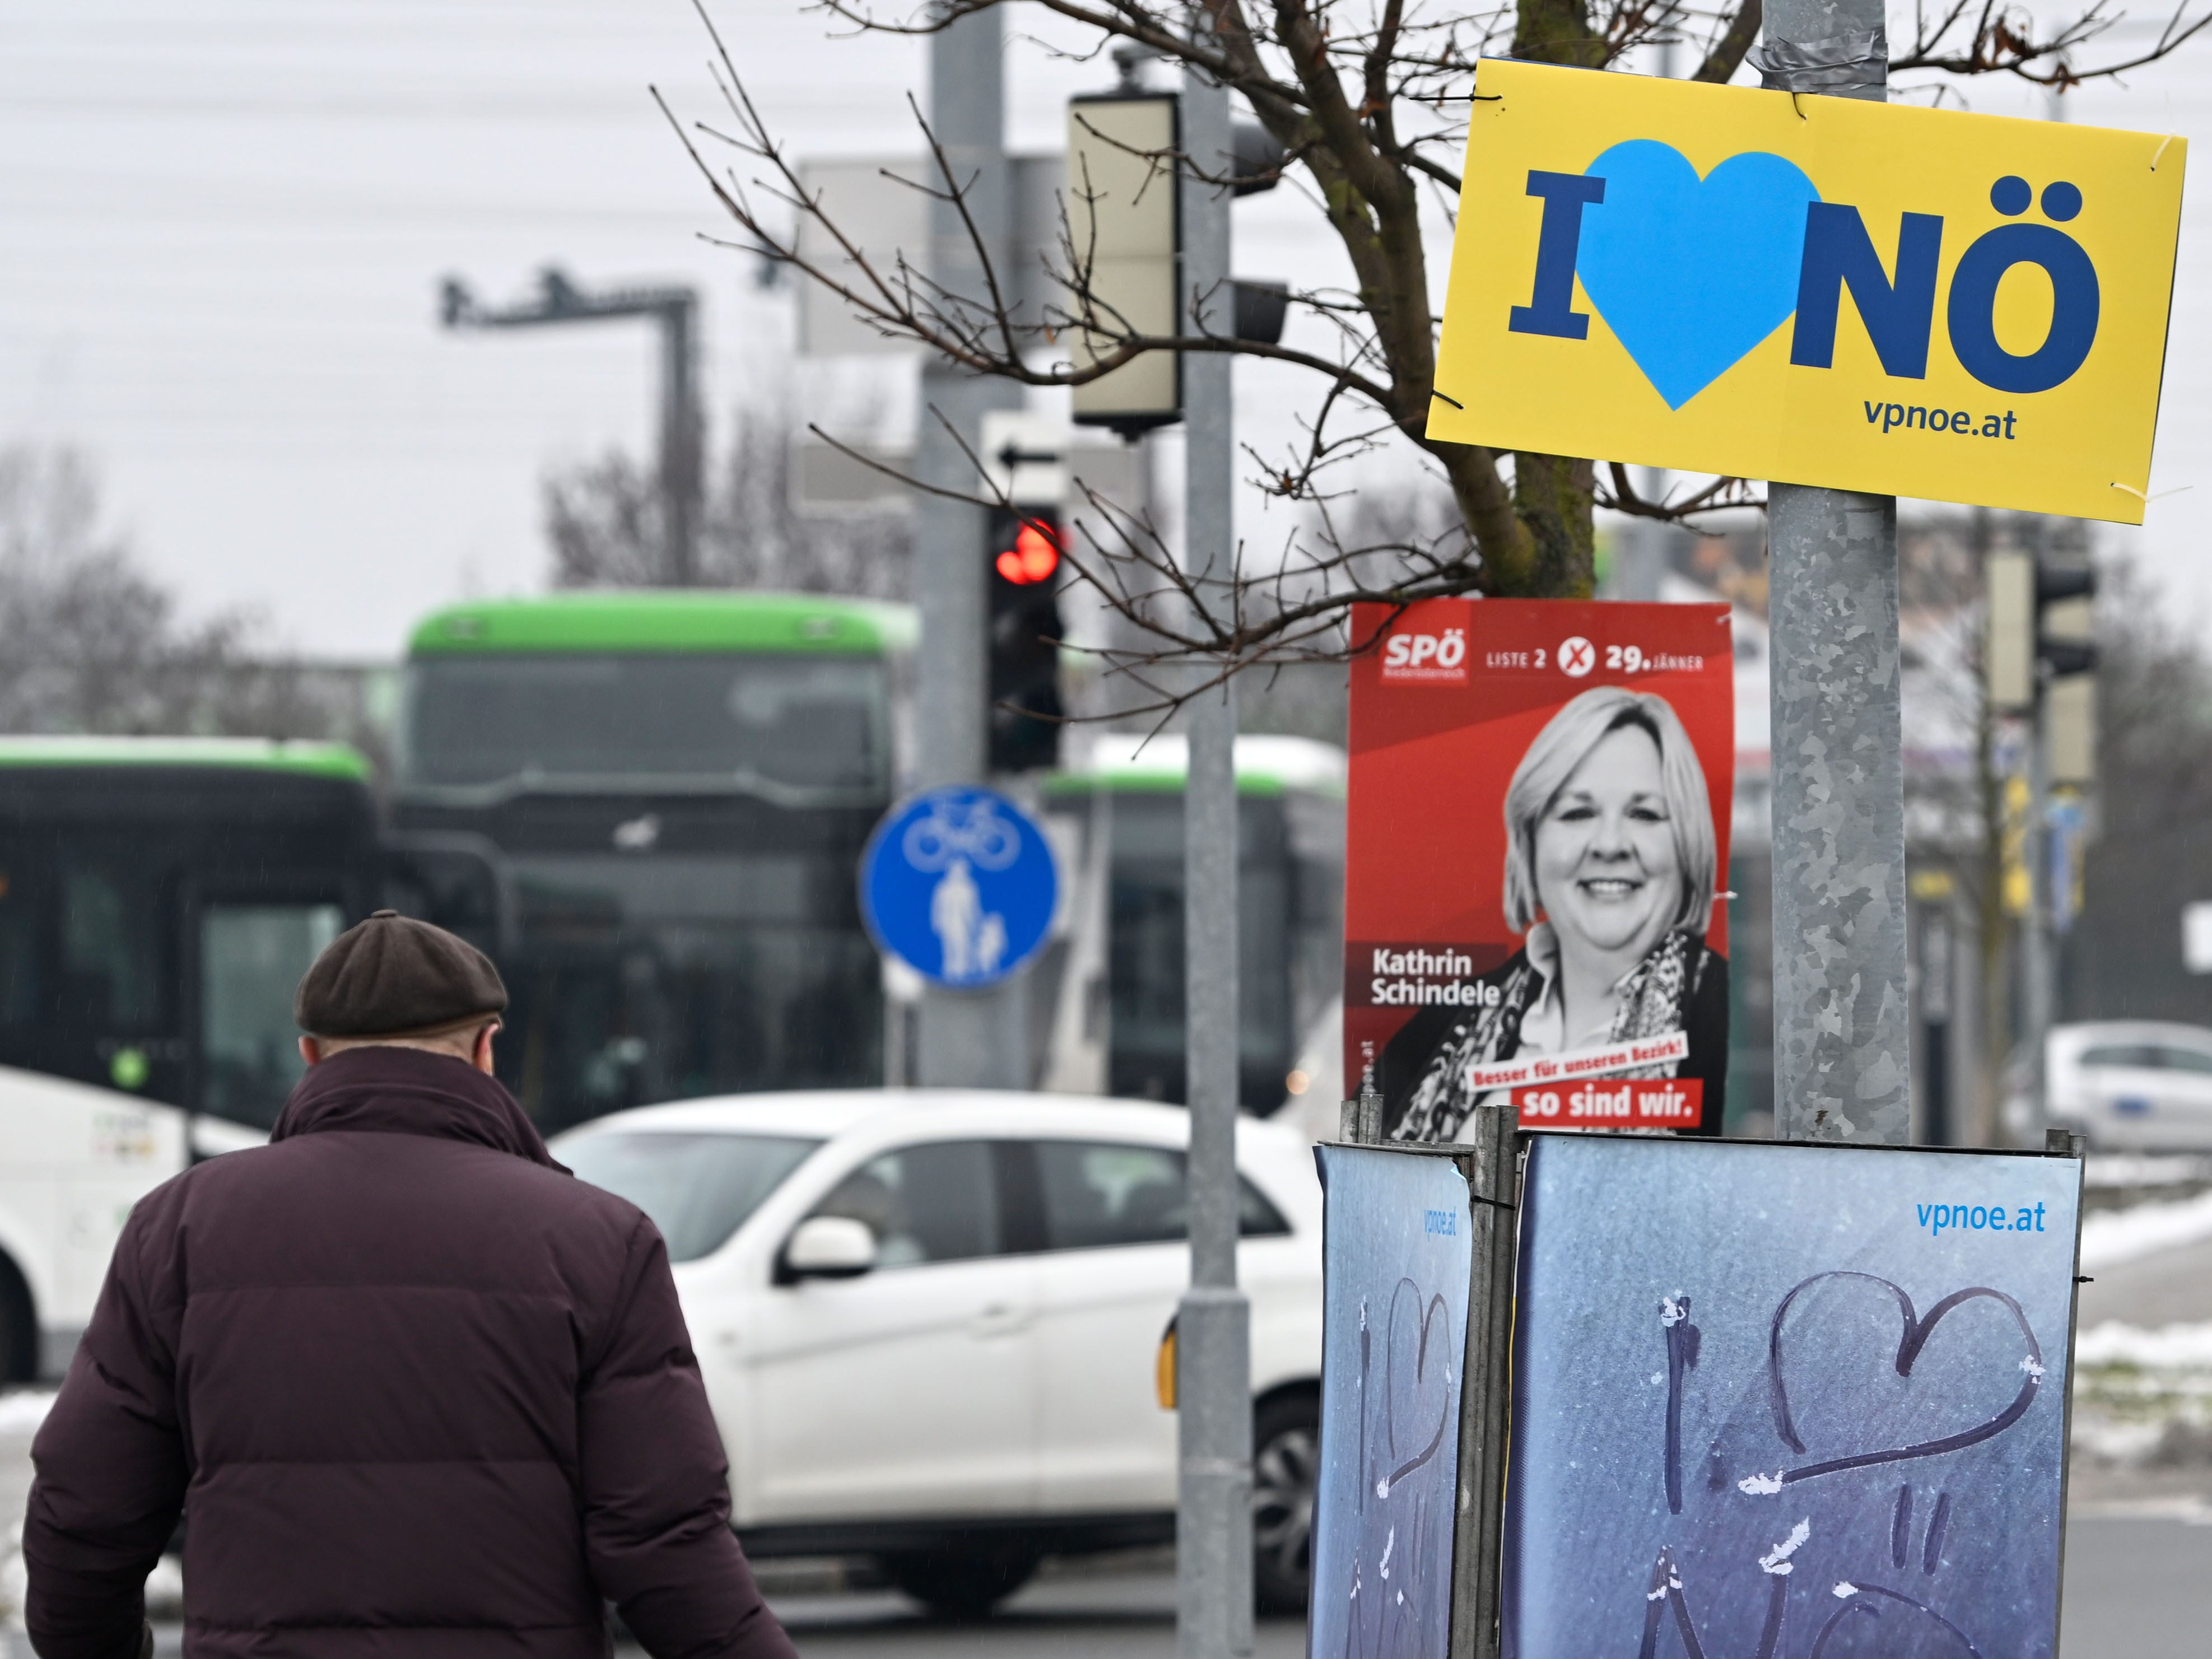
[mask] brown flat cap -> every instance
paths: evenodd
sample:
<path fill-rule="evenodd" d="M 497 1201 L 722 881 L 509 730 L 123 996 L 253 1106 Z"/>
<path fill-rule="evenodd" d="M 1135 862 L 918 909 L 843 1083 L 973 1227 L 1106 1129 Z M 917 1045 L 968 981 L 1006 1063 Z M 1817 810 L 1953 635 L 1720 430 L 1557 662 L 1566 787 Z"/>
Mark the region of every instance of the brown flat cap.
<path fill-rule="evenodd" d="M 301 981 L 295 998 L 295 1022 L 311 1036 L 336 1037 L 397 1036 L 428 1031 L 500 1013 L 508 1006 L 508 993 L 491 961 L 468 942 L 431 924 L 383 908 L 343 933 L 324 950 Z"/>

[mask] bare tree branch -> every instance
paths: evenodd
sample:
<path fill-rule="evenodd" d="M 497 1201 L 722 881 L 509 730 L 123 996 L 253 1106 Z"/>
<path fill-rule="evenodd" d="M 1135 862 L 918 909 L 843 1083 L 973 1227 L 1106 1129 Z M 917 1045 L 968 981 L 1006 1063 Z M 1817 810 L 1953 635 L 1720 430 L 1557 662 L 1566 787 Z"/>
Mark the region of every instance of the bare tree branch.
<path fill-rule="evenodd" d="M 1723 83 L 1737 74 L 1762 25 L 1762 0 L 1512 0 L 1469 15 L 1427 0 L 1195 0 L 1208 26 L 1193 33 L 1188 9 L 1152 0 L 1035 0 L 1079 38 L 1051 49 L 1080 61 L 1125 46 L 1221 83 L 1242 99 L 1285 155 L 1276 174 L 1304 196 L 1352 271 L 1350 289 L 1295 291 L 1284 344 L 1240 339 L 1199 322 L 1212 295 L 1189 294 L 1172 332 L 1135 327 L 1092 283 L 1097 249 L 1077 244 L 1064 201 L 1058 243 L 1042 254 L 1059 298 L 1032 316 L 1018 312 L 1003 256 L 979 232 L 972 190 L 917 110 L 926 176 L 903 181 L 959 224 L 966 244 L 961 286 L 939 278 L 902 251 L 872 251 L 805 185 L 757 106 L 702 0 L 693 0 L 708 22 L 726 120 L 686 125 L 661 108 L 738 234 L 730 240 L 825 289 L 865 325 L 971 372 L 1037 387 L 1080 386 L 1152 353 L 1227 355 L 1297 368 L 1310 377 L 1311 399 L 1290 442 L 1243 451 L 1258 489 L 1309 515 L 1263 558 L 1239 547 L 1230 574 L 1201 582 L 1184 574 L 1155 526 L 1093 497 L 1068 568 L 1139 643 L 1101 653 L 1156 709 L 1189 695 L 1189 678 L 1153 672 L 1200 656 L 1221 673 L 1261 663 L 1338 659 L 1366 647 L 1348 634 L 1348 606 L 1466 594 L 1570 596 L 1592 589 L 1596 512 L 1694 526 L 1764 503 L 1745 480 L 1687 482 L 1647 498 L 1612 459 L 1504 453 L 1429 439 L 1439 322 L 1432 309 L 1437 214 L 1455 222 L 1475 66 L 1487 54 L 1604 70 L 1662 42 L 1695 42 L 1695 80 Z M 2123 49 L 2111 0 L 2045 21 L 2008 0 L 1918 0 L 1892 73 L 1927 72 L 1948 82 L 1998 73 L 2059 88 L 2126 72 L 2176 52 L 2212 21 L 2182 2 L 2149 40 Z M 1376 532 L 1356 484 L 1361 463 L 1385 450 L 1416 458 L 1432 490 L 1449 493 L 1451 522 Z M 819 0 L 815 9 L 858 32 L 928 35 L 1006 0 Z M 1212 189 L 1230 184 L 1217 158 L 1131 150 Z M 1088 177 L 1069 178 L 1066 202 L 1092 200 Z"/>

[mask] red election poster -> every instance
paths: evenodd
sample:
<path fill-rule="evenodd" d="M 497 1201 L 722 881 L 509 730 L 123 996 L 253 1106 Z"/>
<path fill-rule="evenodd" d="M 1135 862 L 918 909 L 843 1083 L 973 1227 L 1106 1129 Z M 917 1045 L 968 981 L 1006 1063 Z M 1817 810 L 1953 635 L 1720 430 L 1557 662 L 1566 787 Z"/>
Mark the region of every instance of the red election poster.
<path fill-rule="evenodd" d="M 1727 605 L 1443 599 L 1404 609 L 1364 605 L 1355 614 L 1356 638 L 1383 635 L 1352 667 L 1343 1073 L 1353 1089 L 1370 1078 L 1382 1095 L 1384 1134 L 1405 1140 L 1451 1141 L 1478 1101 L 1512 1101 L 1524 1127 L 1646 1128 L 1717 1133 L 1728 1060 L 1729 973 L 1725 890 L 1734 750 L 1733 660 Z"/>

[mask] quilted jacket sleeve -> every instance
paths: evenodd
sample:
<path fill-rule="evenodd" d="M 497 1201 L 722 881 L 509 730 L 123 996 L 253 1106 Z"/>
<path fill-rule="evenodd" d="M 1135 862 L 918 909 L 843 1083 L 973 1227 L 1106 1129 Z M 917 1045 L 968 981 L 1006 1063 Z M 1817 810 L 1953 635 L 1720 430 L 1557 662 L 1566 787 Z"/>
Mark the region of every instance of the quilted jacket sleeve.
<path fill-rule="evenodd" d="M 143 1584 L 178 1523 L 188 1477 L 175 1396 L 175 1308 L 164 1306 L 162 1271 L 177 1194 L 173 1184 L 142 1201 L 124 1229 L 101 1294 L 62 1389 L 33 1444 L 35 1474 L 24 1528 L 23 1548 L 27 1571 L 27 1622 L 33 1644 L 41 1659 L 137 1659 L 144 1629 Z"/>
<path fill-rule="evenodd" d="M 792 1644 L 761 1597 L 731 1526 L 726 1462 L 684 1322 L 662 1238 L 650 1221 L 641 1218 L 630 1237 L 620 1297 L 594 1360 L 585 1375 L 579 1406 L 580 1480 L 586 1554 L 597 1583 L 654 1659 L 796 1659 Z"/>

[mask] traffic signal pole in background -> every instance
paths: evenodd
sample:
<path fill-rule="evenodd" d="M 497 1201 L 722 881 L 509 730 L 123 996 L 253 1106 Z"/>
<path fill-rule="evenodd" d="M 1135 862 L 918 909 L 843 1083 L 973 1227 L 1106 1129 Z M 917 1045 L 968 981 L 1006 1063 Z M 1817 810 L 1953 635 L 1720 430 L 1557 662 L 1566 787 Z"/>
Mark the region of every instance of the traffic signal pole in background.
<path fill-rule="evenodd" d="M 538 301 L 496 310 L 483 307 L 460 278 L 447 276 L 441 283 L 441 319 L 447 329 L 511 329 L 640 317 L 653 319 L 659 326 L 662 358 L 659 479 L 662 501 L 663 584 L 687 587 L 696 581 L 696 530 L 701 497 L 702 424 L 697 390 L 698 291 L 690 286 L 624 287 L 590 291 L 580 289 L 556 266 L 542 270 Z"/>
<path fill-rule="evenodd" d="M 1901 1144 L 1909 1139 L 1911 1103 L 1896 513 L 1895 498 L 1773 482 L 1769 486 L 1774 1064 L 1777 1138 Z M 1886 98 L 1887 53 L 1883 0 L 1768 0 L 1764 28 L 1764 85 L 1881 101 Z"/>
<path fill-rule="evenodd" d="M 924 359 L 915 469 L 925 489 L 915 495 L 915 586 L 921 627 L 916 672 L 918 783 L 924 788 L 983 782 L 989 765 L 989 601 L 987 563 L 979 556 L 989 528 L 985 507 L 929 492 L 932 489 L 973 497 L 980 490 L 975 466 L 985 413 L 1022 405 L 1018 385 L 962 373 L 943 359 Z M 927 179 L 938 191 L 962 190 L 968 215 L 998 266 L 1008 257 L 1012 171 L 1004 149 L 1003 14 L 996 8 L 969 13 L 930 36 L 929 127 L 944 156 L 944 173 Z M 925 1085 L 1026 1088 L 1026 975 L 1017 973 L 989 989 L 954 991 L 927 985 L 919 1007 L 915 1080 Z M 985 297 L 982 270 L 959 204 L 935 199 L 930 204 L 928 265 L 931 278 L 950 292 Z"/>
<path fill-rule="evenodd" d="M 1185 707 L 1189 758 L 1185 790 L 1187 1099 L 1190 1118 L 1189 1186 L 1191 1280 L 1177 1314 L 1178 1504 L 1178 1649 L 1182 1659 L 1239 1659 L 1253 1651 L 1252 1438 L 1248 1300 L 1237 1286 L 1238 1188 L 1234 1144 L 1239 1103 L 1238 818 L 1233 754 L 1237 722 L 1235 681 L 1199 691 Z M 1188 70 L 1182 88 L 1180 147 L 1190 163 L 1178 187 L 1182 253 L 1180 331 L 1230 336 L 1236 331 L 1231 270 L 1231 188 L 1207 185 L 1194 173 L 1225 179 L 1235 173 L 1229 92 Z M 1196 582 L 1226 582 L 1235 561 L 1232 360 L 1227 353 L 1188 353 L 1181 363 L 1185 423 L 1185 564 Z M 1194 10 L 1194 28 L 1206 29 L 1204 9 Z"/>
<path fill-rule="evenodd" d="M 2071 878 L 2059 870 L 2052 836 L 2053 786 L 2085 786 L 2094 781 L 2096 647 L 2094 642 L 2094 572 L 2086 562 L 2071 565 L 2037 551 L 2008 549 L 1990 553 L 1985 568 L 1984 693 L 1992 713 L 2027 716 L 2026 767 L 2029 788 L 2021 858 L 2027 877 L 2027 902 L 2021 927 L 2021 1041 L 2028 1065 L 2035 1138 L 2048 1127 L 2046 1038 L 2055 1016 L 2058 884 Z"/>

